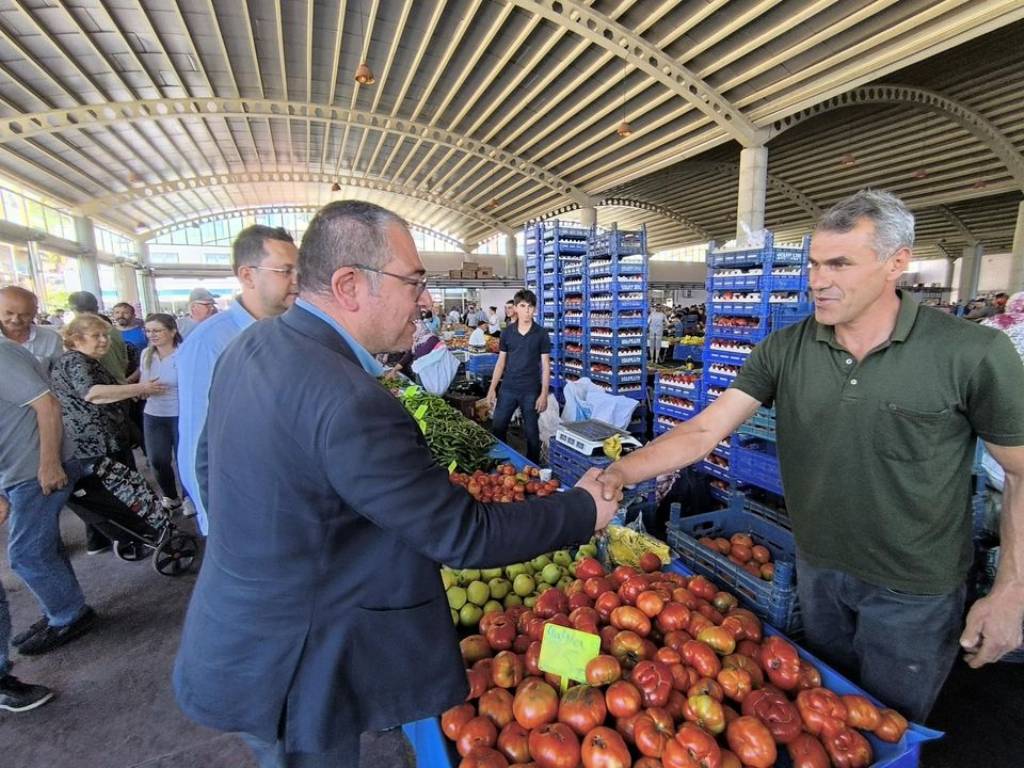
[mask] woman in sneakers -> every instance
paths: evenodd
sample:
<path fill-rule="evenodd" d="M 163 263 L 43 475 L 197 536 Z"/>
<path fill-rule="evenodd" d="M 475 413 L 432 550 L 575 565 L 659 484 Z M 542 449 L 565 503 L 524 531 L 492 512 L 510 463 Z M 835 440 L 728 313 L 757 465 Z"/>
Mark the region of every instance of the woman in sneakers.
<path fill-rule="evenodd" d="M 150 345 L 142 352 L 140 364 L 140 382 L 158 381 L 167 387 L 163 393 L 152 395 L 147 399 L 143 416 L 146 454 L 155 472 L 163 497 L 162 501 L 165 508 L 172 511 L 178 510 L 181 506 L 172 460 L 173 451 L 178 442 L 178 395 L 175 353 L 182 340 L 174 316 L 156 312 L 147 316 L 145 322 L 145 332 Z"/>

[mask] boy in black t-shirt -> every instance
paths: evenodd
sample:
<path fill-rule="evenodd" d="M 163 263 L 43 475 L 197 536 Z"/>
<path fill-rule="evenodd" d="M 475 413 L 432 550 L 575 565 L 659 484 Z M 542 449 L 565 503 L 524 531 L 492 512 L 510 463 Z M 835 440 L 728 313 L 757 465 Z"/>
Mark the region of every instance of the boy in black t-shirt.
<path fill-rule="evenodd" d="M 499 440 L 505 441 L 509 422 L 518 407 L 521 411 L 527 446 L 527 458 L 535 462 L 540 458 L 540 440 L 538 422 L 539 413 L 546 410 L 550 378 L 550 340 L 547 330 L 533 322 L 537 304 L 536 294 L 528 290 L 519 290 L 513 298 L 517 321 L 507 327 L 500 337 L 500 349 L 487 398 L 489 404 L 496 405 L 492 422 L 492 430 Z M 504 377 L 504 384 L 498 397 L 497 388 Z"/>

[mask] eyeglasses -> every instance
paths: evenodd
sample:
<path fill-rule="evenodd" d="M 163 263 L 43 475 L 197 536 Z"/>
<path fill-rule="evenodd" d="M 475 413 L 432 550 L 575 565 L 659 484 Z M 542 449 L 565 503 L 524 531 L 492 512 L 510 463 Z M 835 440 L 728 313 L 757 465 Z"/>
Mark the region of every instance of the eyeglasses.
<path fill-rule="evenodd" d="M 290 266 L 282 267 L 273 267 L 257 265 L 250 265 L 253 269 L 273 272 L 282 274 L 289 278 L 298 273 L 297 267 Z"/>
<path fill-rule="evenodd" d="M 428 286 L 428 280 L 426 276 L 416 278 L 411 276 L 401 275 L 359 264 L 351 265 L 354 268 L 374 273 L 392 277 L 406 284 L 417 288 L 413 299 L 419 299 Z"/>

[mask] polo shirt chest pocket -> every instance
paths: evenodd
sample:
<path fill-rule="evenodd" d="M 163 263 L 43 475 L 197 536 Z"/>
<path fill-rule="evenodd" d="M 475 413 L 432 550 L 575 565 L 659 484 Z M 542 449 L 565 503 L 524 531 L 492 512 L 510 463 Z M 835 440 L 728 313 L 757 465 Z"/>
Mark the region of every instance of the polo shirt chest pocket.
<path fill-rule="evenodd" d="M 950 408 L 933 411 L 914 408 L 892 401 L 883 401 L 879 407 L 874 427 L 875 447 L 879 454 L 889 459 L 907 462 L 920 462 L 933 458 L 940 443 L 954 426 L 955 417 Z"/>

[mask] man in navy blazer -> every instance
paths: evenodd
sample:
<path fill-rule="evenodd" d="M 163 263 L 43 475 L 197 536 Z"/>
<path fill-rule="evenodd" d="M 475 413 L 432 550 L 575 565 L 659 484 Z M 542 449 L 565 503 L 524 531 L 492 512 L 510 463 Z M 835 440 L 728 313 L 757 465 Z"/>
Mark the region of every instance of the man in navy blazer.
<path fill-rule="evenodd" d="M 583 542 L 608 523 L 618 504 L 602 500 L 600 484 L 590 475 L 570 492 L 524 503 L 497 505 L 478 504 L 434 461 L 413 418 L 378 382 L 374 353 L 408 350 L 419 311 L 432 307 L 423 265 L 405 223 L 396 215 L 368 203 L 342 201 L 325 206 L 311 221 L 299 250 L 300 298 L 283 316 L 257 322 L 238 337 L 220 358 L 214 375 L 199 467 L 209 511 L 209 538 L 202 568 L 190 603 L 173 677 L 178 701 L 188 716 L 212 728 L 243 733 L 262 766 L 356 766 L 361 732 L 382 729 L 436 714 L 466 698 L 467 682 L 437 564 L 482 568 L 524 560 L 545 551 Z"/>

